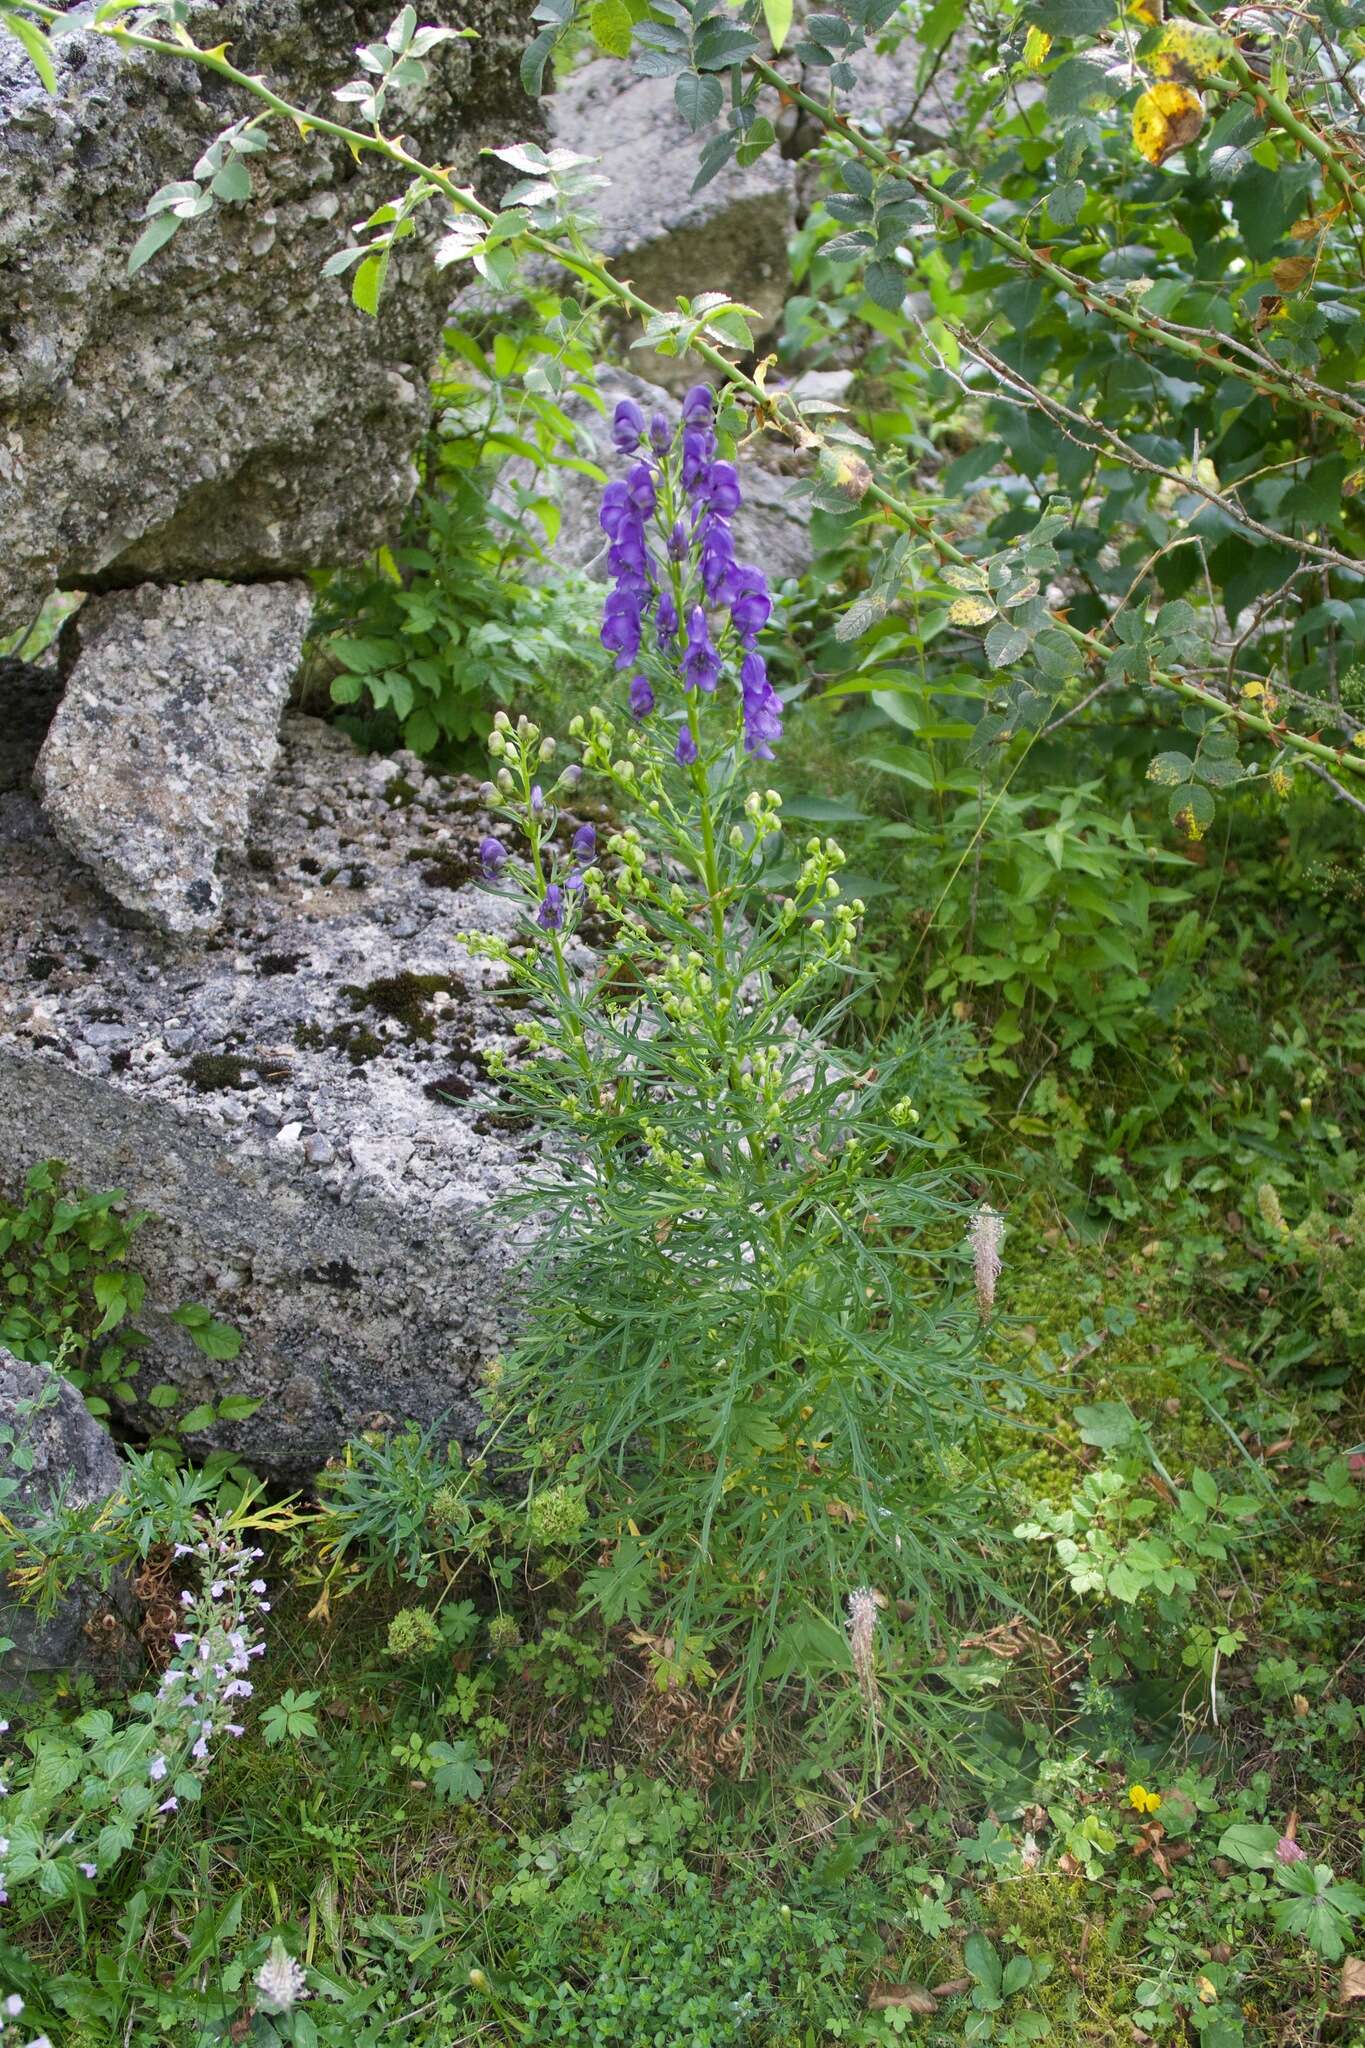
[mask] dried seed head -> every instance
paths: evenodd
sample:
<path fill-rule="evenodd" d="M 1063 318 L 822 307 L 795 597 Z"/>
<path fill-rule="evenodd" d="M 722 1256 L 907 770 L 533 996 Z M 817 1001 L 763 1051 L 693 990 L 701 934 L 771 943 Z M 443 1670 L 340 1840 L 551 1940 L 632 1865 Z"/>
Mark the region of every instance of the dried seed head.
<path fill-rule="evenodd" d="M 870 1588 L 861 1587 L 849 1595 L 847 1605 L 847 1632 L 851 1655 L 865 1703 L 870 1711 L 875 1711 L 879 1699 L 874 1664 L 874 1643 L 878 1620 L 876 1599 Z"/>
<path fill-rule="evenodd" d="M 996 1288 L 1002 1265 L 1001 1254 L 1005 1233 L 1004 1220 L 989 1203 L 984 1203 L 977 1211 L 970 1226 L 968 1240 L 972 1253 L 977 1297 L 982 1320 L 988 1319 L 992 1311 Z"/>

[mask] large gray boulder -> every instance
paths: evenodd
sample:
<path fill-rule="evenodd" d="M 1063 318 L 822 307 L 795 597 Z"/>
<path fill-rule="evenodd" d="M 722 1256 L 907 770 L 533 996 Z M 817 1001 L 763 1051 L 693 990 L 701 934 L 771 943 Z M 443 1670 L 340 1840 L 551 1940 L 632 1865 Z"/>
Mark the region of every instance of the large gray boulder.
<path fill-rule="evenodd" d="M 315 1469 L 376 1414 L 475 1429 L 474 1389 L 506 1330 L 520 1259 L 518 1244 L 489 1206 L 497 1192 L 523 1180 L 538 1142 L 484 1107 L 486 1052 L 519 1044 L 493 991 L 504 970 L 461 945 L 461 929 L 516 930 L 513 905 L 477 886 L 477 841 L 489 827 L 476 784 L 427 772 L 415 758 L 369 759 L 321 721 L 287 714 L 280 754 L 244 856 L 224 857 L 222 930 L 197 952 L 117 921 L 87 874 L 65 855 L 30 792 L 31 756 L 7 734 L 6 686 L 23 704 L 56 699 L 57 679 L 0 665 L 0 1190 L 14 1192 L 35 1159 L 63 1159 L 75 1186 L 124 1189 L 132 1207 L 153 1212 L 134 1245 L 149 1291 L 138 1322 L 151 1341 L 137 1389 L 170 1380 L 194 1404 L 231 1392 L 260 1399 L 258 1412 L 190 1440 L 235 1448 L 263 1470 L 292 1478 Z M 170 1315 L 194 1300 L 243 1333 L 235 1359 L 203 1357 Z M 154 1430 L 175 1417 L 136 1405 L 126 1419 Z"/>
<path fill-rule="evenodd" d="M 147 200 L 161 184 L 189 177 L 207 143 L 256 103 L 186 61 L 124 52 L 88 33 L 58 43 L 59 93 L 49 97 L 14 39 L 0 34 L 0 273 L 5 279 L 0 381 L 0 489 L 5 547 L 0 569 L 0 635 L 27 626 L 51 589 L 177 578 L 275 576 L 361 558 L 389 537 L 416 483 L 411 454 L 429 415 L 428 379 L 449 297 L 449 279 L 432 269 L 427 242 L 440 226 L 437 208 L 426 208 L 420 235 L 400 245 L 390 288 L 376 320 L 352 308 L 346 281 L 321 278 L 322 263 L 403 181 L 375 158 L 356 162 L 342 145 L 272 122 L 268 152 L 250 158 L 254 199 L 190 223 L 131 280 L 126 267 Z M 401 102 L 401 125 L 414 147 L 468 180 L 482 145 L 535 132 L 539 117 L 517 81 L 525 13 L 516 0 L 474 0 L 460 12 L 479 37 L 438 47 L 429 91 Z M 355 70 L 354 44 L 383 37 L 396 0 L 231 0 L 193 9 L 193 32 L 205 46 L 226 42 L 242 69 L 267 73 L 294 101 L 336 114 L 332 90 Z"/>
<path fill-rule="evenodd" d="M 0 1346 L 0 1514 L 21 1531 L 59 1501 L 70 1507 L 88 1507 L 118 1492 L 122 1466 L 110 1438 L 86 1409 L 76 1388 L 49 1367 L 21 1362 Z M 0 1656 L 0 1684 L 19 1682 L 39 1673 L 80 1668 L 106 1673 L 119 1665 L 128 1639 L 114 1608 L 127 1600 L 126 1589 L 112 1588 L 112 1596 L 83 1581 L 74 1585 L 50 1616 L 41 1618 L 35 1606 L 23 1604 L 10 1594 L 0 1573 L 0 1638 L 8 1638 L 14 1647 Z"/>
<path fill-rule="evenodd" d="M 35 782 L 55 834 L 122 905 L 179 937 L 213 930 L 221 912 L 220 854 L 245 850 L 250 807 L 268 778 L 278 751 L 278 726 L 298 665 L 311 611 L 311 592 L 301 581 L 235 585 L 202 582 L 166 588 L 150 585 L 89 599 L 69 624 L 62 647 L 67 686 L 37 761 Z"/>

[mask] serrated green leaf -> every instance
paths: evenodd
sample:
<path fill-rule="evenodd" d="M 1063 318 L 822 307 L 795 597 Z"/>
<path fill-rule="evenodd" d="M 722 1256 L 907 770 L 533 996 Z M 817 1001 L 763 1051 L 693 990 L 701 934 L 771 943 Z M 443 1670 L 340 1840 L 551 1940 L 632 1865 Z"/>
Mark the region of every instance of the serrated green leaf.
<path fill-rule="evenodd" d="M 717 117 L 723 105 L 724 93 L 720 80 L 712 74 L 703 75 L 693 71 L 686 71 L 679 75 L 675 83 L 674 98 L 677 110 L 694 134 Z"/>
<path fill-rule="evenodd" d="M 630 54 L 632 35 L 632 18 L 624 0 L 595 0 L 589 12 L 589 28 L 598 47 L 609 56 L 624 58 Z"/>

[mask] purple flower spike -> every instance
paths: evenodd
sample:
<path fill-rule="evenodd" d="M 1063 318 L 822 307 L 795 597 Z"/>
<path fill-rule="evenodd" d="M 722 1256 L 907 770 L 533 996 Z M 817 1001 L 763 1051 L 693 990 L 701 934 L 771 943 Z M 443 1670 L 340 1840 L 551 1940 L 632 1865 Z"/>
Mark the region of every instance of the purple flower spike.
<path fill-rule="evenodd" d="M 680 730 L 675 750 L 675 758 L 680 765 L 689 766 L 698 759 L 698 750 L 690 729 L 687 725 L 683 725 Z"/>
<path fill-rule="evenodd" d="M 573 852 L 579 859 L 592 860 L 596 851 L 597 837 L 595 829 L 591 824 L 584 824 L 575 832 L 571 843 Z"/>
<path fill-rule="evenodd" d="M 632 452 L 637 448 L 644 433 L 645 423 L 641 408 L 629 397 L 620 400 L 614 411 L 612 432 L 615 448 L 624 453 Z"/>
<path fill-rule="evenodd" d="M 632 678 L 629 690 L 629 707 L 633 716 L 638 719 L 644 718 L 654 709 L 655 701 L 654 691 L 647 678 L 643 673 L 638 673 Z"/>
<path fill-rule="evenodd" d="M 507 849 L 500 839 L 495 839 L 490 831 L 488 838 L 479 840 L 479 866 L 483 869 L 485 881 L 491 882 L 500 871 L 507 856 Z M 252 1589 L 253 1594 L 256 1589 L 253 1584 Z M 265 1592 L 265 1587 L 261 1586 L 261 1591 Z"/>
<path fill-rule="evenodd" d="M 550 883 L 547 887 L 537 914 L 537 924 L 546 931 L 560 931 L 563 925 L 563 892 L 558 884 Z"/>

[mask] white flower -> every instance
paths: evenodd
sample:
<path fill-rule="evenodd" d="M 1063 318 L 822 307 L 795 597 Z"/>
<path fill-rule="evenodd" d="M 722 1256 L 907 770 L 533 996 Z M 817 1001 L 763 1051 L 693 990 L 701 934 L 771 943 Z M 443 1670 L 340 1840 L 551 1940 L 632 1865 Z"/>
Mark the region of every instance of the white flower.
<path fill-rule="evenodd" d="M 289 1956 L 281 1939 L 277 1936 L 272 1941 L 268 1957 L 256 1974 L 254 1981 L 260 2009 L 269 2014 L 283 2014 L 289 2012 L 298 2001 L 307 1995 L 305 1973 L 298 1963 Z"/>
<path fill-rule="evenodd" d="M 977 1298 L 982 1319 L 989 1318 L 994 1302 L 996 1286 L 1002 1267 L 1001 1253 L 1005 1232 L 1004 1219 L 987 1203 L 983 1203 L 974 1216 L 968 1234 L 968 1242 L 972 1252 Z"/>

